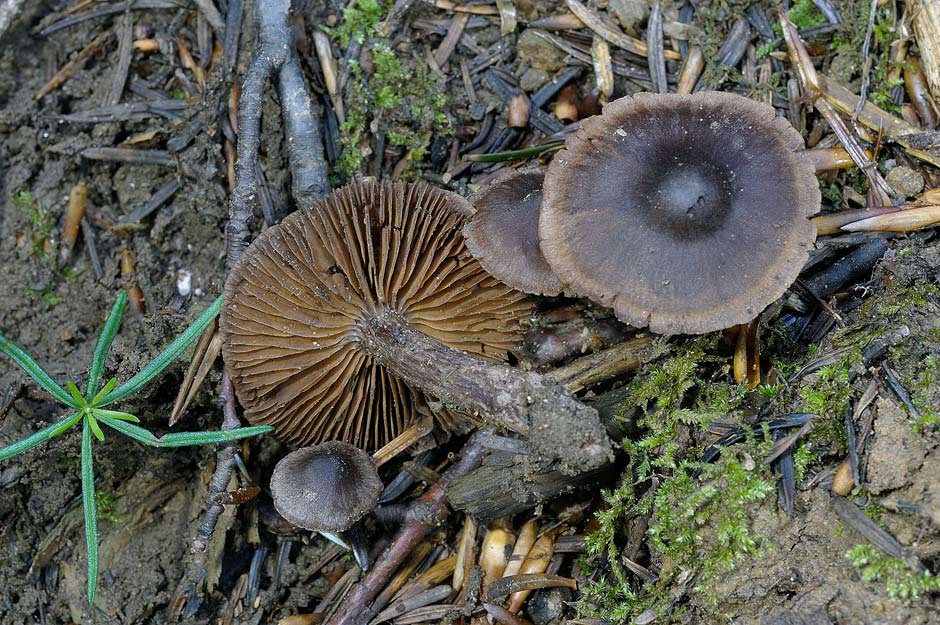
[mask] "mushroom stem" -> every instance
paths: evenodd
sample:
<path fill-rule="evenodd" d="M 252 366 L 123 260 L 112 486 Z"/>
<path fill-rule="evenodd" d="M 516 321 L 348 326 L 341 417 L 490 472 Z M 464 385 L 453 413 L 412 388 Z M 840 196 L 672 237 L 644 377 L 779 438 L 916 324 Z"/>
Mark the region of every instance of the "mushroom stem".
<path fill-rule="evenodd" d="M 525 436 L 531 453 L 559 459 L 563 472 L 575 474 L 593 469 L 612 459 L 611 445 L 596 411 L 566 394 L 561 386 L 534 372 L 525 372 L 506 365 L 490 363 L 443 345 L 412 327 L 403 317 L 391 312 L 385 312 L 366 321 L 362 327 L 362 344 L 365 350 L 399 379 L 441 401 L 445 406 L 478 415 L 492 423 Z"/>

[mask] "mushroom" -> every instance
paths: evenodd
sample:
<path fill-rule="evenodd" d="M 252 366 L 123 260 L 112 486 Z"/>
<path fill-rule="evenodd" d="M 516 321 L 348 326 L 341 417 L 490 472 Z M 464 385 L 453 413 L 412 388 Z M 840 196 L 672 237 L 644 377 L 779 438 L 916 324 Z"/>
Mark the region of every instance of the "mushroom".
<path fill-rule="evenodd" d="M 546 174 L 539 225 L 541 250 L 567 290 L 609 306 L 626 323 L 664 334 L 708 332 L 748 321 L 784 293 L 800 273 L 816 234 L 808 217 L 819 210 L 821 198 L 812 162 L 797 151 L 803 147 L 802 137 L 771 107 L 731 93 L 705 92 L 689 95 L 640 94 L 610 102 L 601 115 L 586 120 L 555 157 Z"/>
<path fill-rule="evenodd" d="M 379 447 L 412 424 L 422 404 L 452 408 L 475 417 L 483 417 L 527 437 L 531 449 L 561 460 L 572 471 L 595 467 L 610 457 L 610 445 L 595 411 L 565 394 L 561 387 L 537 374 L 499 364 L 522 338 L 518 323 L 531 315 L 530 299 L 486 273 L 467 250 L 460 230 L 472 208 L 461 196 L 420 184 L 368 182 L 351 184 L 266 230 L 246 251 L 227 281 L 220 323 L 226 365 L 249 422 L 273 424 L 282 440 L 305 444 L 338 438 L 369 450 Z M 468 428 L 467 419 L 447 410 L 433 410 L 438 426 L 450 431 Z"/>
<path fill-rule="evenodd" d="M 504 171 L 469 199 L 475 211 L 463 231 L 468 249 L 488 272 L 510 286 L 528 293 L 553 296 L 561 293 L 561 284 L 544 257 L 539 246 L 538 229 L 544 171 L 532 168 Z"/>
<path fill-rule="evenodd" d="M 270 487 L 275 508 L 284 519 L 301 528 L 322 533 L 332 538 L 335 533 L 346 532 L 353 552 L 361 568 L 368 569 L 368 557 L 363 528 L 358 522 L 375 507 L 383 487 L 375 465 L 368 453 L 352 445 L 337 440 L 293 451 L 279 461 L 271 477 Z"/>

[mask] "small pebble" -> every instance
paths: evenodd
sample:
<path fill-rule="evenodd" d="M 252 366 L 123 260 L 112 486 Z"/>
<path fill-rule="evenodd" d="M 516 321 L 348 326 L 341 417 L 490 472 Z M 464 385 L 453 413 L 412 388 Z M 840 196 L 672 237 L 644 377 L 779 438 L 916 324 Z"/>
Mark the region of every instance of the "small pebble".
<path fill-rule="evenodd" d="M 564 66 L 566 54 L 537 34 L 537 29 L 528 28 L 520 34 L 517 41 L 517 61 L 522 64 L 551 73 L 555 72 Z"/>
<path fill-rule="evenodd" d="M 850 463 L 847 459 L 837 469 L 831 488 L 833 493 L 844 496 L 850 493 L 854 486 L 854 482 Z"/>
<path fill-rule="evenodd" d="M 536 625 L 551 625 L 562 622 L 567 606 L 572 600 L 572 594 L 570 589 L 561 587 L 537 590 L 528 603 L 527 610 L 532 621 Z"/>
<path fill-rule="evenodd" d="M 191 291 L 191 283 L 192 273 L 184 269 L 177 270 L 177 280 L 176 284 L 179 295 L 185 297 L 189 295 Z"/>
<path fill-rule="evenodd" d="M 886 177 L 886 181 L 890 186 L 900 197 L 909 198 L 914 196 L 923 190 L 925 183 L 923 176 L 918 172 L 910 168 L 903 166 L 899 166 L 890 170 Z"/>
<path fill-rule="evenodd" d="M 649 16 L 651 3 L 646 0 L 611 0 L 609 5 L 613 10 L 626 33 L 633 36 L 637 35 L 640 29 L 640 25 Z"/>
<path fill-rule="evenodd" d="M 520 78 L 520 88 L 527 93 L 533 92 L 549 81 L 550 77 L 546 70 L 530 67 L 525 70 Z"/>

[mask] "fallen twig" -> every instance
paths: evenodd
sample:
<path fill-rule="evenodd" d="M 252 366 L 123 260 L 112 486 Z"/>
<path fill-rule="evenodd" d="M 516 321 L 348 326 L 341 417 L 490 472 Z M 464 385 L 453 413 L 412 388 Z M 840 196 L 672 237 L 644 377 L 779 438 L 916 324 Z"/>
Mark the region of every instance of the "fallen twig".
<path fill-rule="evenodd" d="M 893 192 L 863 148 L 859 144 L 837 112 L 823 96 L 823 90 L 818 76 L 803 42 L 784 9 L 779 12 L 784 37 L 788 47 L 791 60 L 805 92 L 829 124 L 846 150 L 868 179 L 880 205 L 890 205 Z"/>
<path fill-rule="evenodd" d="M 70 15 L 45 27 L 38 34 L 45 36 L 87 20 L 123 12 L 128 9 L 128 2 L 122 1 L 100 6 L 85 12 Z M 130 10 L 163 9 L 181 9 L 184 3 L 173 0 L 137 0 L 130 3 Z"/>
<path fill-rule="evenodd" d="M 259 0 L 255 6 L 258 35 L 256 54 L 244 78 L 238 101 L 237 131 L 238 135 L 234 185 L 230 207 L 230 217 L 225 234 L 227 271 L 234 267 L 249 242 L 250 226 L 258 200 L 257 174 L 262 100 L 266 84 L 272 76 L 277 75 L 277 85 L 284 116 L 292 178 L 292 191 L 297 204 L 303 205 L 324 195 L 329 189 L 318 121 L 313 113 L 296 50 L 293 30 L 290 21 L 290 0 Z M 235 464 L 237 447 L 229 444 L 219 450 L 216 470 L 210 482 L 205 514 L 191 545 L 197 562 L 202 558 L 223 508 L 215 499 L 227 488 Z M 223 373 L 221 391 L 224 402 L 222 429 L 231 429 L 239 425 L 233 386 L 228 375 Z M 229 25 L 240 20 L 231 12 L 240 8 L 233 1 L 229 15 Z M 226 45 L 234 37 L 226 27 Z M 234 62 L 235 50 L 226 61 Z"/>
<path fill-rule="evenodd" d="M 468 439 L 458 459 L 433 486 L 410 506 L 405 522 L 391 543 L 377 560 L 367 576 L 352 588 L 339 611 L 325 625 L 357 625 L 371 620 L 375 615 L 369 606 L 385 587 L 401 564 L 413 549 L 423 541 L 431 529 L 443 521 L 449 513 L 446 500 L 446 488 L 450 481 L 468 473 L 480 465 L 484 450 L 479 440 L 479 434 L 475 434 Z"/>

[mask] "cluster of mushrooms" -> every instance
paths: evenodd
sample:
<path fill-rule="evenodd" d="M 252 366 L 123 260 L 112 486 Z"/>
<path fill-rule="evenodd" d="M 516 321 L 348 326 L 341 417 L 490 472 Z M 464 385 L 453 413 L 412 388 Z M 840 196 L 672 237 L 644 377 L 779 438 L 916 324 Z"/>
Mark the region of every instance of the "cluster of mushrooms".
<path fill-rule="evenodd" d="M 601 115 L 584 120 L 546 170 L 511 170 L 470 199 L 422 184 L 361 182 L 348 185 L 264 232 L 248 249 L 227 281 L 220 325 L 226 366 L 250 423 L 274 425 L 278 438 L 302 448 L 285 457 L 274 472 L 270 488 L 278 511 L 290 522 L 313 531 L 344 532 L 373 508 L 383 488 L 369 454 L 422 422 L 431 422 L 438 434 L 461 434 L 486 420 L 546 444 L 532 451 L 550 453 L 553 444 L 575 470 L 597 467 L 612 453 L 599 423 L 585 426 L 585 440 L 553 441 L 551 420 L 559 415 L 587 422 L 597 414 L 537 374 L 504 364 L 523 336 L 520 323 L 533 313 L 533 294 L 586 297 L 612 309 L 627 324 L 665 334 L 708 332 L 748 321 L 783 294 L 799 274 L 816 236 L 808 217 L 819 210 L 820 195 L 812 164 L 800 152 L 803 138 L 771 107 L 733 94 L 710 92 L 687 96 L 642 94 L 610 102 Z"/>

